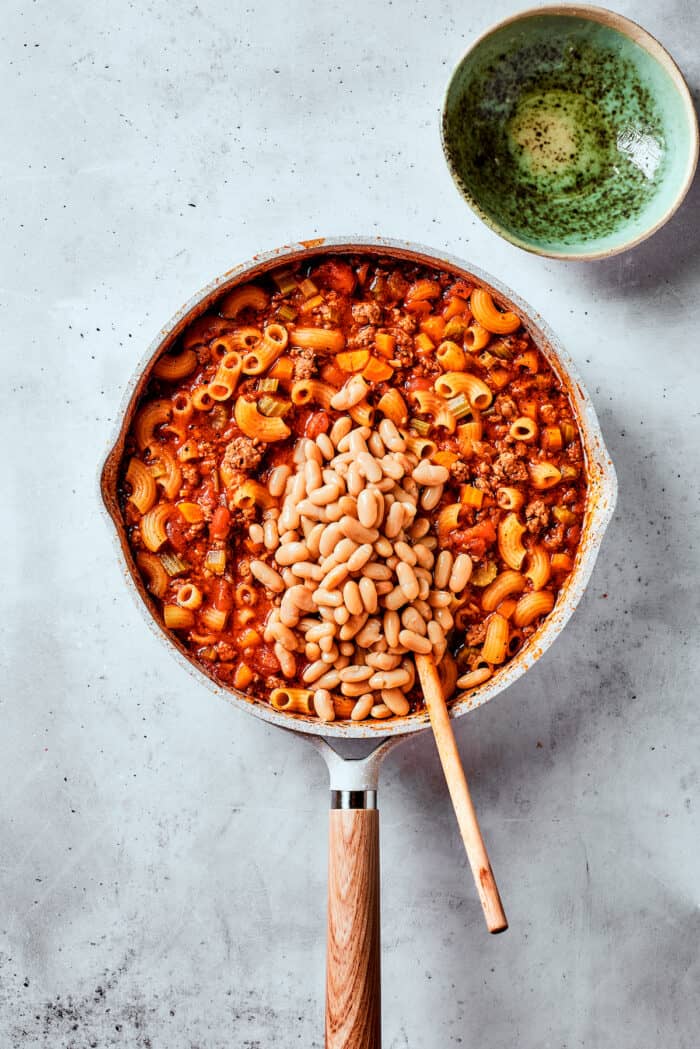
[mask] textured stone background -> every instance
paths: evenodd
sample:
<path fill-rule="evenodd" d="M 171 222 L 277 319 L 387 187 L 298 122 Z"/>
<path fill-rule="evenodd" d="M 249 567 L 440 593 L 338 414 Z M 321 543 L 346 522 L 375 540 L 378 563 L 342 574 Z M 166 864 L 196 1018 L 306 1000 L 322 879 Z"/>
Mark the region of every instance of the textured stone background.
<path fill-rule="evenodd" d="M 561 264 L 530 257 L 496 238 L 463 207 L 441 160 L 437 114 L 448 72 L 473 36 L 516 8 L 503 0 L 482 7 L 454 2 L 196 3 L 8 0 L 2 23 L 3 148 L 2 281 L 4 470 L 11 474 L 1 513 L 13 551 L 3 560 L 0 894 L 0 1043 L 1 1047 L 216 1049 L 321 1045 L 324 953 L 326 773 L 309 747 L 230 709 L 182 671 L 146 629 L 122 582 L 96 498 L 95 477 L 126 381 L 162 321 L 207 280 L 259 250 L 315 234 L 380 233 L 447 249 L 499 275 L 545 315 L 574 355 L 598 409 L 620 478 L 620 503 L 586 597 L 565 634 L 527 678 L 456 727 L 511 924 L 507 936 L 487 937 L 430 738 L 413 738 L 389 756 L 382 776 L 384 1031 L 388 1049 L 476 1046 L 486 1049 L 695 1049 L 700 1025 L 698 936 L 698 487 L 699 187 L 670 226 L 631 254 L 597 264 Z M 697 88 L 699 15 L 692 0 L 620 2 L 616 6 L 660 35 Z"/>

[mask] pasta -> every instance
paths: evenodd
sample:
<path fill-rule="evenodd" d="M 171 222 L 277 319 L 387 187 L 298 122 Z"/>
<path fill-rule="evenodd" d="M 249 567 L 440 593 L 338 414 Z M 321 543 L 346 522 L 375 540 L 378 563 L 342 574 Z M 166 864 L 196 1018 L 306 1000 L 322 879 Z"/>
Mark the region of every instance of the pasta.
<path fill-rule="evenodd" d="M 423 705 L 413 662 L 414 653 L 433 654 L 447 696 L 465 695 L 489 681 L 529 640 L 550 612 L 574 564 L 585 512 L 586 473 L 578 426 L 566 393 L 515 313 L 500 310 L 489 292 L 445 273 L 375 258 L 323 256 L 233 289 L 193 322 L 155 364 L 127 437 L 120 483 L 121 505 L 137 567 L 162 621 L 211 678 L 287 714 L 326 721 L 402 718 Z"/>

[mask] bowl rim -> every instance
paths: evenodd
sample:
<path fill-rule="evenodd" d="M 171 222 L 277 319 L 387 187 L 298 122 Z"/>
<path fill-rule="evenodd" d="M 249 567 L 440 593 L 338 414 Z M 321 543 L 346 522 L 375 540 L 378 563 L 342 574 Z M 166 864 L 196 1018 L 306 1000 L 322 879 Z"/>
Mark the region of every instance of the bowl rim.
<path fill-rule="evenodd" d="M 124 443 L 135 405 L 148 380 L 155 360 L 165 351 L 189 323 L 206 310 L 228 290 L 284 264 L 321 255 L 363 253 L 437 265 L 468 278 L 473 277 L 509 308 L 515 308 L 569 395 L 579 425 L 586 456 L 589 490 L 582 538 L 572 572 L 552 612 L 516 656 L 489 680 L 452 703 L 449 714 L 453 719 L 474 710 L 516 682 L 547 651 L 569 621 L 587 586 L 605 533 L 616 506 L 618 486 L 615 469 L 605 444 L 596 412 L 572 358 L 542 316 L 506 285 L 480 268 L 452 254 L 414 242 L 376 236 L 317 237 L 260 253 L 220 275 L 191 296 L 161 328 L 134 367 L 123 394 L 106 450 L 100 462 L 96 494 L 114 544 L 123 579 L 150 631 L 192 678 L 228 702 L 270 724 L 317 736 L 373 739 L 410 734 L 429 726 L 427 711 L 379 722 L 321 722 L 316 718 L 288 715 L 237 689 L 217 683 L 186 650 L 183 644 L 160 622 L 136 567 L 126 536 L 117 497 L 117 472 L 123 456 Z"/>
<path fill-rule="evenodd" d="M 499 21 L 482 32 L 462 53 L 453 69 L 444 92 L 440 124 L 441 143 L 444 157 L 453 182 L 462 197 L 474 213 L 491 229 L 505 240 L 530 253 L 544 257 L 573 261 L 592 261 L 609 258 L 633 248 L 650 237 L 671 219 L 685 199 L 695 176 L 700 149 L 698 118 L 688 84 L 680 68 L 668 51 L 653 34 L 632 19 L 606 8 L 595 5 L 565 4 L 547 4 L 529 8 Z M 508 25 L 543 15 L 574 17 L 590 20 L 615 29 L 642 48 L 667 71 L 685 105 L 690 133 L 687 167 L 684 180 L 671 204 L 657 221 L 643 232 L 619 245 L 602 250 L 577 253 L 543 249 L 509 232 L 483 210 L 475 197 L 468 192 L 455 166 L 447 140 L 446 127 L 448 99 L 457 74 L 465 61 L 484 41 Z"/>

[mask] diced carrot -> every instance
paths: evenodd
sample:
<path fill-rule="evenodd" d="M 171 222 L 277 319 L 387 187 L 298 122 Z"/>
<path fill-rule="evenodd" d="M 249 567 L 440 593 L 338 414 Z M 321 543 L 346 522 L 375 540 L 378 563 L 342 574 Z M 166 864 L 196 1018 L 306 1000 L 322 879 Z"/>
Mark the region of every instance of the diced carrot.
<path fill-rule="evenodd" d="M 252 670 L 245 662 L 241 662 L 236 669 L 233 680 L 234 687 L 241 689 L 245 688 L 252 681 L 254 674 Z"/>
<path fill-rule="evenodd" d="M 517 604 L 516 598 L 507 598 L 498 604 L 496 611 L 505 618 L 508 619 L 513 613 Z"/>
<path fill-rule="evenodd" d="M 539 364 L 538 355 L 536 350 L 528 350 L 516 357 L 514 363 L 516 367 L 523 367 L 534 373 L 538 371 Z"/>
<path fill-rule="evenodd" d="M 346 372 L 354 372 L 361 371 L 368 364 L 370 357 L 370 353 L 368 349 L 359 349 L 355 350 L 345 351 L 336 354 L 335 359 L 338 366 Z"/>
<path fill-rule="evenodd" d="M 519 404 L 520 413 L 536 421 L 538 418 L 538 404 L 536 400 L 522 400 Z"/>
<path fill-rule="evenodd" d="M 274 364 L 268 373 L 269 377 L 276 378 L 282 381 L 289 380 L 293 377 L 294 363 L 290 357 L 280 357 Z"/>
<path fill-rule="evenodd" d="M 367 381 L 376 382 L 388 381 L 394 375 L 394 370 L 387 362 L 374 357 L 370 357 L 369 361 L 362 374 Z"/>
<path fill-rule="evenodd" d="M 414 341 L 416 350 L 418 354 L 429 354 L 434 348 L 434 343 L 426 333 L 421 333 L 416 336 Z"/>
<path fill-rule="evenodd" d="M 238 646 L 242 649 L 245 648 L 257 647 L 262 643 L 262 639 L 259 633 L 254 628 L 245 628 L 239 635 L 237 639 Z"/>
<path fill-rule="evenodd" d="M 558 426 L 547 426 L 542 430 L 541 439 L 541 446 L 550 451 L 557 451 L 561 450 L 563 444 L 562 433 Z"/>
<path fill-rule="evenodd" d="M 421 331 L 428 335 L 436 344 L 442 341 L 444 333 L 445 323 L 444 319 L 439 316 L 431 315 L 420 322 L 419 326 Z"/>
<path fill-rule="evenodd" d="M 490 371 L 488 377 L 490 382 L 498 388 L 501 389 L 507 385 L 510 380 L 511 376 L 507 370 L 499 368 L 497 368 Z"/>
<path fill-rule="evenodd" d="M 461 492 L 461 501 L 466 505 L 480 509 L 483 502 L 483 491 L 467 484 L 462 487 Z"/>
<path fill-rule="evenodd" d="M 182 515 L 188 523 L 197 523 L 202 521 L 204 517 L 202 509 L 197 503 L 184 501 L 178 503 L 177 506 Z"/>
<path fill-rule="evenodd" d="M 462 298 L 458 296 L 453 296 L 448 302 L 442 314 L 445 322 L 454 316 L 466 313 L 468 308 L 468 303 Z"/>
<path fill-rule="evenodd" d="M 551 567 L 553 571 L 558 572 L 562 571 L 567 572 L 571 570 L 573 566 L 573 560 L 568 554 L 562 553 L 554 553 L 551 557 Z"/>
<path fill-rule="evenodd" d="M 396 342 L 396 337 L 388 333 L 379 332 L 375 337 L 375 348 L 378 353 L 387 358 L 392 358 Z"/>
<path fill-rule="evenodd" d="M 434 453 L 431 457 L 431 461 L 437 465 L 441 465 L 449 469 L 451 465 L 457 461 L 459 457 L 456 453 L 448 450 L 441 450 Z"/>

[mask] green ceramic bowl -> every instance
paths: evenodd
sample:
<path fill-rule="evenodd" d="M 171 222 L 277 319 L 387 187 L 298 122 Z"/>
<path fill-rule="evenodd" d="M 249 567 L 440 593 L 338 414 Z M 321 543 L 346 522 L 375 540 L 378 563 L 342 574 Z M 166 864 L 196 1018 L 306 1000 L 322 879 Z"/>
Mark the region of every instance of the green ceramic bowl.
<path fill-rule="evenodd" d="M 630 248 L 660 228 L 680 205 L 691 183 L 698 159 L 698 123 L 688 88 L 677 66 L 659 43 L 636 23 L 598 7 L 554 6 L 528 10 L 497 25 L 478 40 L 461 59 L 447 88 L 442 121 L 443 147 L 453 178 L 468 203 L 494 231 L 526 250 L 557 258 L 591 259 L 609 256 Z"/>

